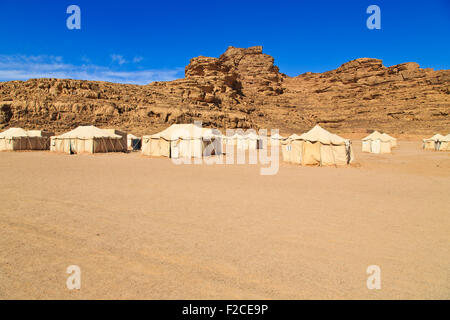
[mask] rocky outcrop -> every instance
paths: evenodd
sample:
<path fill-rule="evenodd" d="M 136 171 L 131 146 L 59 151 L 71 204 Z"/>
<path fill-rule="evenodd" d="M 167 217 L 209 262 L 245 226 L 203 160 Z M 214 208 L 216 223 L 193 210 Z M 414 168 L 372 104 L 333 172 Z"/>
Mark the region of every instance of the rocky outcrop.
<path fill-rule="evenodd" d="M 450 70 L 421 69 L 417 63 L 411 62 L 385 67 L 379 59 L 363 58 L 345 63 L 337 69 L 322 73 L 306 73 L 292 78 L 279 72 L 272 57 L 262 52 L 262 47 L 239 48 L 230 47 L 219 58 L 205 57 L 193 58 L 185 69 L 185 78 L 167 82 L 154 82 L 144 86 L 64 79 L 35 79 L 0 83 L 0 129 L 14 126 L 48 129 L 59 133 L 81 124 L 92 124 L 102 127 L 114 127 L 140 134 L 152 133 L 174 123 L 202 120 L 205 125 L 223 128 L 278 128 L 285 132 L 302 132 L 317 123 L 336 132 L 363 132 L 374 128 L 394 133 L 430 133 L 436 131 L 448 132 L 450 128 Z"/>

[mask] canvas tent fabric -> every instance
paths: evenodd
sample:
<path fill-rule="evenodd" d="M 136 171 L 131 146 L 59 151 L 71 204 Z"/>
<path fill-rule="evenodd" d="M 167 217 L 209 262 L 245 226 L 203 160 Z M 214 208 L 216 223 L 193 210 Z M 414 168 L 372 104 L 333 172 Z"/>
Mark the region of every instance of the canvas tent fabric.
<path fill-rule="evenodd" d="M 440 134 L 436 134 L 431 137 L 427 139 L 423 139 L 423 149 L 428 150 L 439 150 L 440 148 L 441 142 L 444 137 Z"/>
<path fill-rule="evenodd" d="M 301 153 L 295 145 L 296 144 L 300 144 L 301 138 L 300 140 L 300 136 L 296 134 L 292 134 L 292 135 L 282 140 L 280 140 L 281 152 L 283 161 L 287 162 L 298 163 L 300 163 L 294 159 L 299 157 Z"/>
<path fill-rule="evenodd" d="M 60 152 L 72 154 L 89 153 L 123 152 L 126 151 L 126 144 L 124 145 L 122 136 L 114 133 L 110 130 L 101 129 L 94 126 L 79 126 L 73 130 L 58 136 L 51 137 L 50 150 L 54 152 Z"/>
<path fill-rule="evenodd" d="M 391 147 L 396 147 L 397 145 L 397 139 L 385 133 L 382 133 L 382 137 L 385 139 L 389 140 L 391 144 Z"/>
<path fill-rule="evenodd" d="M 138 137 L 132 134 L 128 134 L 127 137 L 127 146 L 128 150 L 132 151 L 135 150 L 140 150 L 141 148 L 141 138 Z"/>
<path fill-rule="evenodd" d="M 339 136 L 331 133 L 317 125 L 309 131 L 301 135 L 292 135 L 282 142 L 282 156 L 284 161 L 304 165 L 316 165 L 320 166 L 345 165 L 354 161 L 354 156 L 352 146 L 350 141 Z"/>
<path fill-rule="evenodd" d="M 391 149 L 396 142 L 394 144 L 394 138 L 384 133 L 382 134 L 375 130 L 373 133 L 362 139 L 362 151 L 367 152 L 379 154 L 380 153 L 391 153 Z"/>
<path fill-rule="evenodd" d="M 127 133 L 123 131 L 116 129 L 101 129 L 106 131 L 109 133 L 110 133 L 121 136 L 120 147 L 123 149 L 120 151 L 126 152 L 128 148 L 127 147 Z"/>
<path fill-rule="evenodd" d="M 443 136 L 440 140 L 439 151 L 450 151 L 450 134 Z"/>
<path fill-rule="evenodd" d="M 203 128 L 194 124 L 175 124 L 156 134 L 143 136 L 142 143 L 142 154 L 152 156 L 161 156 L 173 158 L 200 158 L 204 156 L 216 155 L 222 153 L 222 136 L 217 129 Z"/>
<path fill-rule="evenodd" d="M 49 150 L 50 146 L 50 136 L 54 134 L 49 132 L 38 130 L 31 130 L 27 131 L 21 128 L 11 128 L 1 133 L 0 134 L 0 151 L 7 151 L 30 150 Z"/>

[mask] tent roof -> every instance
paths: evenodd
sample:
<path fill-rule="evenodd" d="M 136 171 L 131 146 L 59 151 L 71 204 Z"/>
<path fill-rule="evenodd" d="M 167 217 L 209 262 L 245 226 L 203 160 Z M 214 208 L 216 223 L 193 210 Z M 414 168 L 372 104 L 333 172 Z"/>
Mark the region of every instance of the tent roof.
<path fill-rule="evenodd" d="M 362 141 L 367 140 L 374 140 L 379 139 L 380 135 L 381 136 L 380 132 L 376 131 L 373 132 L 361 140 L 364 140 Z"/>
<path fill-rule="evenodd" d="M 0 138 L 4 138 L 21 137 L 25 137 L 29 136 L 28 132 L 25 130 L 21 128 L 10 128 L 5 131 L 1 133 L 0 134 Z"/>
<path fill-rule="evenodd" d="M 344 144 L 348 142 L 348 140 L 341 137 L 335 134 L 333 134 L 322 128 L 318 125 L 314 127 L 309 131 L 301 135 L 300 138 L 302 140 L 314 142 L 320 142 L 323 144 L 329 144 L 340 145 Z"/>
<path fill-rule="evenodd" d="M 130 133 L 128 134 L 127 135 L 127 139 L 137 139 L 140 138 Z"/>
<path fill-rule="evenodd" d="M 445 136 L 440 139 L 440 141 L 450 142 L 450 134 L 449 134 Z"/>
<path fill-rule="evenodd" d="M 430 138 L 426 139 L 423 140 L 428 141 L 435 141 L 440 140 L 445 137 L 440 134 L 436 134 Z"/>
<path fill-rule="evenodd" d="M 379 140 L 383 142 L 389 142 L 395 140 L 397 140 L 396 139 L 384 133 L 383 134 L 379 133 L 381 132 L 375 131 L 361 140 L 364 140 L 362 141 L 373 140 Z"/>
<path fill-rule="evenodd" d="M 121 136 L 107 131 L 96 127 L 92 125 L 90 126 L 80 126 L 75 129 L 65 133 L 59 136 L 56 137 L 59 138 L 64 139 L 77 138 L 83 139 L 102 138 L 122 138 Z"/>
<path fill-rule="evenodd" d="M 174 124 L 159 133 L 157 133 L 149 136 L 145 136 L 145 138 L 150 138 L 157 139 L 161 138 L 165 140 L 171 141 L 181 139 L 187 140 L 192 139 L 196 139 L 217 137 L 221 137 L 220 132 L 216 129 L 207 128 L 203 128 L 194 124 Z"/>
<path fill-rule="evenodd" d="M 390 140 L 391 141 L 396 141 L 397 139 L 385 133 L 382 133 L 382 136 L 385 137 L 385 138 Z"/>

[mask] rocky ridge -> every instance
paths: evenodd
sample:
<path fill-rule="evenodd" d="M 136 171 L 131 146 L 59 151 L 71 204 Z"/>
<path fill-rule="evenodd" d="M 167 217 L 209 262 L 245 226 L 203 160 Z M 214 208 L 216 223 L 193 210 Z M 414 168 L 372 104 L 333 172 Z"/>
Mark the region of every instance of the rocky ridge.
<path fill-rule="evenodd" d="M 154 82 L 144 86 L 93 81 L 62 79 L 31 79 L 27 81 L 12 81 L 0 83 L 0 129 L 17 126 L 29 129 L 39 128 L 48 129 L 59 133 L 83 124 L 93 124 L 100 127 L 113 127 L 139 134 L 153 133 L 174 123 L 184 123 L 202 119 L 204 125 L 222 128 L 278 128 L 284 133 L 302 132 L 317 124 L 338 133 L 353 132 L 366 132 L 373 129 L 384 130 L 391 133 L 428 134 L 438 131 L 450 133 L 450 70 L 421 69 L 417 63 L 409 62 L 385 68 L 380 59 L 362 58 L 345 63 L 337 69 L 322 73 L 307 73 L 294 77 L 286 76 L 274 65 L 274 58 L 262 52 L 262 46 L 246 48 L 230 47 L 218 58 L 200 56 L 192 59 L 185 69 L 185 78 L 166 82 Z"/>

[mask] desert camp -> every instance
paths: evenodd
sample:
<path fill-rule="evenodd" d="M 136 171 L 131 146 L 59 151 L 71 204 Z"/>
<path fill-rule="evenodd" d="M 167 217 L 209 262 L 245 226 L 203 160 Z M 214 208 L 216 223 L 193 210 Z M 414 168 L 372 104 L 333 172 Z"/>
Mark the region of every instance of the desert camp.
<path fill-rule="evenodd" d="M 331 133 L 317 125 L 309 131 L 301 135 L 294 134 L 288 137 L 282 144 L 282 152 L 283 160 L 289 162 L 297 164 L 305 165 L 334 166 L 350 164 L 354 159 L 351 141 L 340 137 L 337 135 Z"/>
<path fill-rule="evenodd" d="M 50 147 L 50 151 L 72 154 L 90 153 L 123 152 L 127 152 L 126 137 L 125 138 L 125 143 L 123 136 L 113 133 L 114 130 L 104 130 L 91 125 L 89 126 L 80 126 L 71 131 L 65 133 L 61 135 L 51 137 Z"/>
<path fill-rule="evenodd" d="M 27 131 L 21 128 L 12 128 L 0 133 L 0 151 L 40 150 L 49 150 L 50 144 L 50 136 L 54 134 L 49 132 L 38 130 L 29 130 Z"/>
<path fill-rule="evenodd" d="M 142 154 L 150 156 L 176 158 L 200 158 L 204 156 L 218 155 L 222 153 L 222 144 L 221 139 L 222 135 L 217 130 L 202 127 L 195 124 L 175 124 L 156 134 L 143 136 L 142 141 Z"/>
<path fill-rule="evenodd" d="M 398 303 L 401 309 L 415 312 L 418 304 L 430 319 L 446 316 L 421 300 L 450 300 L 450 84 L 450 0 L 410 1 L 157 1 L 127 0 L 70 1 L 0 0 L 2 43 L 0 55 L 0 295 L 3 307 L 11 305 L 11 314 L 28 310 L 38 315 L 39 302 L 28 308 L 19 307 L 27 300 L 93 300 L 64 310 L 77 316 L 98 316 L 83 305 L 119 314 L 133 317 L 134 307 L 125 309 L 108 300 L 141 300 L 145 317 L 184 320 L 292 319 L 307 315 L 309 303 L 313 314 L 364 318 L 364 313 L 353 310 L 346 301 L 385 300 L 415 300 L 419 303 Z M 377 303 L 364 302 L 364 311 L 381 317 L 390 315 Z M 46 306 L 41 314 L 65 315 Z M 339 300 L 322 309 L 321 300 Z"/>

